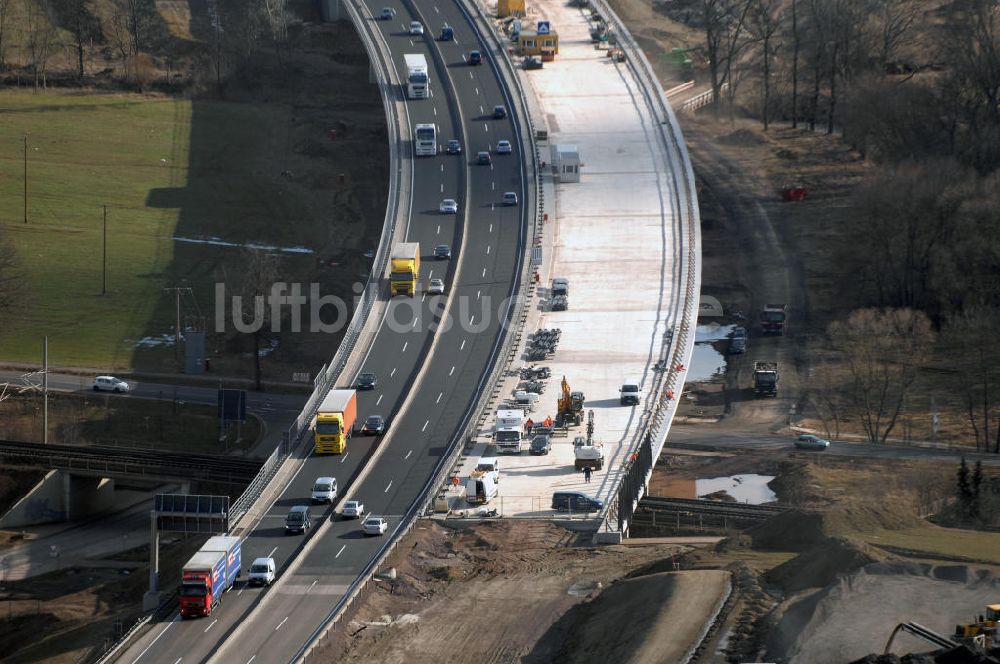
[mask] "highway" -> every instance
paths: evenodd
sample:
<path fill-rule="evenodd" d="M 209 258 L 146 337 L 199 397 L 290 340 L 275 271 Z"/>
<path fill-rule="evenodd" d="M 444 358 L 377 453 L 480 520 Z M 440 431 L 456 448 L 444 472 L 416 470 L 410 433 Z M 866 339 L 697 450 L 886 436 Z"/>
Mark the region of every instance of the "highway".
<path fill-rule="evenodd" d="M 797 449 L 794 444 L 795 436 L 745 431 L 723 430 L 717 425 L 682 425 L 674 424 L 671 428 L 664 453 L 669 453 L 669 448 L 729 451 L 785 451 L 808 455 L 832 456 L 844 458 L 858 458 L 941 461 L 957 464 L 961 455 L 971 462 L 980 460 L 986 465 L 1000 465 L 1000 456 L 964 450 L 941 449 L 893 444 L 876 444 L 857 442 L 835 441 L 823 452 L 813 452 Z"/>
<path fill-rule="evenodd" d="M 383 440 L 352 438 L 346 456 L 309 457 L 244 543 L 244 568 L 257 556 L 273 555 L 279 567 L 279 583 L 262 599 L 266 607 L 247 615 L 264 590 L 245 588 L 242 583 L 224 599 L 221 609 L 207 619 L 157 623 L 118 660 L 125 662 L 163 662 L 171 664 L 207 661 L 225 641 L 215 660 L 222 662 L 280 662 L 290 660 L 385 541 L 363 536 L 357 521 L 332 520 L 329 510 L 317 510 L 313 539 L 289 570 L 287 566 L 303 544 L 302 536 L 284 536 L 283 520 L 289 506 L 307 502 L 312 481 L 323 474 L 339 478 L 341 497 L 363 499 L 368 512 L 389 517 L 390 536 L 421 492 L 474 401 L 501 330 L 497 312 L 514 289 L 518 262 L 523 249 L 525 227 L 522 206 L 500 207 L 502 192 L 517 191 L 523 203 L 526 184 L 519 144 L 510 118 L 495 121 L 490 114 L 495 104 L 508 105 L 490 64 L 472 68 L 464 60 L 469 48 L 483 49 L 458 7 L 447 3 L 422 7 L 427 33 L 423 38 L 409 36 L 410 10 L 398 1 L 368 3 L 372 16 L 388 5 L 397 10 L 394 20 L 376 23 L 392 52 L 394 65 L 404 81 L 403 53 L 424 53 L 432 65 L 431 99 L 408 101 L 408 123 L 435 122 L 439 127 L 439 145 L 454 137 L 463 141 L 464 155 L 416 158 L 408 241 L 419 241 L 422 249 L 421 282 L 443 276 L 448 288 L 444 297 L 393 298 L 360 370 L 377 373 L 376 389 L 359 393 L 358 422 L 371 413 L 389 417 L 389 431 Z M 494 147 L 498 139 L 511 139 L 514 154 L 494 157 L 492 166 L 473 166 L 476 152 Z M 445 21 L 455 28 L 455 42 L 433 42 L 433 35 Z M 459 215 L 439 215 L 438 204 L 446 196 L 459 200 Z M 429 256 L 437 243 L 452 244 L 452 260 L 436 261 Z M 449 104 L 443 78 L 454 80 L 461 120 Z M 351 482 L 378 445 L 378 456 L 355 487 Z M 443 310 L 452 321 L 434 332 L 432 323 Z M 445 68 L 429 56 L 439 49 Z M 409 392 L 411 400 L 400 410 Z"/>

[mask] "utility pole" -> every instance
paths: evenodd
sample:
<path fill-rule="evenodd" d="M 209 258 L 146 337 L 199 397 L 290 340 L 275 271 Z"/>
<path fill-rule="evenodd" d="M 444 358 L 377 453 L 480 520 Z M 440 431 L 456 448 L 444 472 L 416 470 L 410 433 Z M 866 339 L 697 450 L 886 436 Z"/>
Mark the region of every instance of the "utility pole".
<path fill-rule="evenodd" d="M 165 291 L 174 291 L 176 300 L 175 327 L 175 361 L 179 361 L 179 353 L 181 333 L 180 299 L 181 291 L 191 291 L 190 287 L 171 287 L 167 288 L 164 288 Z"/>
<path fill-rule="evenodd" d="M 107 206 L 103 205 L 103 229 L 102 252 L 102 296 L 106 295 L 107 279 L 107 274 L 106 270 L 107 266 Z"/>
<path fill-rule="evenodd" d="M 23 136 L 23 221 L 26 225 L 28 222 L 28 174 L 27 167 L 28 145 L 27 141 L 28 135 L 26 131 Z"/>
<path fill-rule="evenodd" d="M 43 345 L 43 434 L 43 444 L 47 444 L 49 428 L 48 423 L 48 372 L 49 368 L 48 355 L 48 339 L 45 335 Z"/>

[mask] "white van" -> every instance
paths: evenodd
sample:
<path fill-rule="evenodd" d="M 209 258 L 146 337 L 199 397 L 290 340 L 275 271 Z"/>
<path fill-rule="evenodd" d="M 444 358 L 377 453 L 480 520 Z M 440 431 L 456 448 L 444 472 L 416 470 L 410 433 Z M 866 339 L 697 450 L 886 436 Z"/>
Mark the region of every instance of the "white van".
<path fill-rule="evenodd" d="M 248 583 L 252 585 L 258 584 L 269 587 L 274 580 L 276 575 L 276 570 L 274 558 L 269 557 L 261 557 L 255 559 L 251 565 L 248 576 Z"/>
<path fill-rule="evenodd" d="M 620 391 L 620 405 L 638 405 L 640 402 L 640 382 L 638 378 L 627 377 L 623 381 Z"/>
<path fill-rule="evenodd" d="M 480 477 L 471 477 L 467 480 L 466 487 L 466 502 L 479 505 L 487 503 L 495 497 L 498 492 L 498 488 L 491 475 L 487 474 Z"/>
<path fill-rule="evenodd" d="M 486 475 L 491 476 L 495 484 L 499 482 L 499 462 L 497 457 L 481 457 L 478 462 L 475 471 L 476 475 Z"/>
<path fill-rule="evenodd" d="M 316 479 L 312 489 L 311 497 L 312 503 L 328 503 L 332 504 L 337 498 L 337 480 L 332 477 L 320 477 Z"/>

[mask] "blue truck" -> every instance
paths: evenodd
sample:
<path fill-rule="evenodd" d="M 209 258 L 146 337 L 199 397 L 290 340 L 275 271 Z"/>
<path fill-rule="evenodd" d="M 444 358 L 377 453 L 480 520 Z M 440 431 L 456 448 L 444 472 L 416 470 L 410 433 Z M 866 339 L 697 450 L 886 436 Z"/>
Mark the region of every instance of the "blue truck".
<path fill-rule="evenodd" d="M 182 577 L 180 593 L 180 612 L 182 617 L 208 616 L 219 603 L 224 592 L 232 588 L 241 572 L 241 541 L 239 537 L 225 536 L 213 536 L 207 541 L 182 568 Z"/>

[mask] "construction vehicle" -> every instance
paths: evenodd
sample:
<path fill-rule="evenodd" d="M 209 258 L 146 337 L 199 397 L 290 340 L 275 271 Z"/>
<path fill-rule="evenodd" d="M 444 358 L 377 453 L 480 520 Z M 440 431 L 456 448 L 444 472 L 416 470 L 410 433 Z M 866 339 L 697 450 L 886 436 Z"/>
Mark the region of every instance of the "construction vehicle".
<path fill-rule="evenodd" d="M 1000 640 L 997 635 L 1000 618 L 1000 604 L 986 606 L 985 615 L 980 614 L 976 622 L 957 625 L 952 640 L 966 645 L 977 647 L 984 651 L 989 651 L 1000 646 Z"/>
<path fill-rule="evenodd" d="M 761 328 L 763 334 L 773 334 L 782 335 L 784 325 L 786 318 L 786 310 L 787 306 L 784 304 L 765 304 L 760 315 Z"/>
<path fill-rule="evenodd" d="M 754 384 L 753 390 L 755 396 L 777 396 L 777 384 L 779 379 L 778 366 L 777 362 L 761 362 L 759 361 L 754 364 L 753 376 Z"/>
<path fill-rule="evenodd" d="M 558 400 L 557 405 L 558 407 L 557 418 L 558 425 L 566 427 L 571 426 L 578 426 L 582 421 L 585 400 L 584 393 L 579 391 L 571 392 L 568 382 L 564 375 L 561 384 L 561 395 Z"/>
<path fill-rule="evenodd" d="M 420 263 L 420 244 L 414 242 L 398 243 L 391 254 L 390 269 L 390 296 L 403 295 L 415 296 Z"/>
<path fill-rule="evenodd" d="M 314 438 L 314 451 L 318 454 L 340 454 L 345 451 L 347 439 L 351 436 L 357 415 L 357 406 L 356 391 L 352 389 L 333 389 L 327 394 L 317 411 Z"/>
<path fill-rule="evenodd" d="M 576 437 L 574 441 L 574 449 L 575 467 L 577 471 L 582 470 L 588 467 L 594 470 L 602 470 L 604 458 L 603 444 L 599 442 L 595 442 L 593 438 L 594 428 L 594 415 L 593 410 L 588 412 L 587 431 L 586 437 L 580 436 Z"/>

